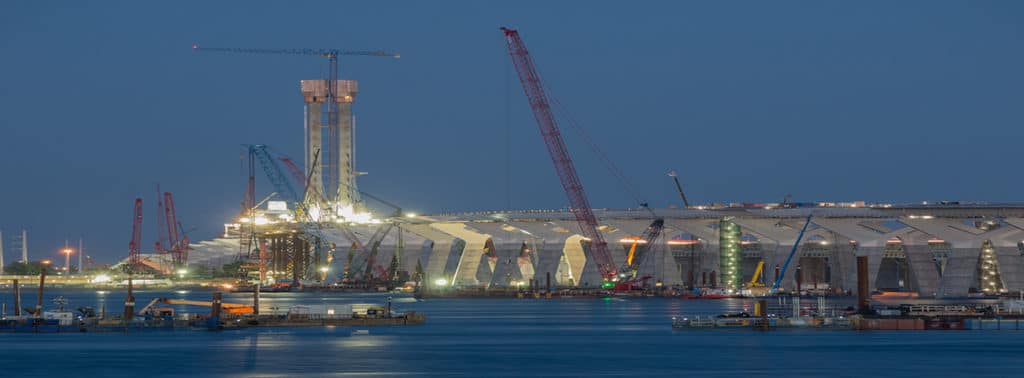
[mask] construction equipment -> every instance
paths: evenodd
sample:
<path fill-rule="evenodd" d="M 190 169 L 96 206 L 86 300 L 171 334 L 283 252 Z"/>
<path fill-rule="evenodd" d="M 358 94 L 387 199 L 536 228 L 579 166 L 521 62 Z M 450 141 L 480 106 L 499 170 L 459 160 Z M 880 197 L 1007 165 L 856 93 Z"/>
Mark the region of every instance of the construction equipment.
<path fill-rule="evenodd" d="M 401 230 L 399 225 L 403 220 L 403 212 L 402 208 L 390 202 L 368 193 L 360 191 L 361 194 L 366 196 L 394 209 L 394 210 L 385 220 L 386 224 L 380 226 L 370 238 L 366 244 L 370 247 L 366 254 L 366 258 L 361 261 L 354 261 L 353 254 L 357 249 L 350 250 L 350 254 L 345 266 L 345 276 L 349 281 L 354 278 L 352 274 L 354 272 L 362 271 L 362 276 L 359 278 L 364 281 L 369 281 L 377 279 L 387 279 L 386 275 L 379 274 L 375 277 L 371 276 L 376 266 L 377 257 L 383 240 L 395 227 L 399 227 L 399 239 L 401 239 Z M 358 267 L 354 266 L 354 262 L 361 263 Z"/>
<path fill-rule="evenodd" d="M 234 48 L 201 47 L 197 44 L 192 44 L 193 51 L 200 52 L 217 52 L 251 54 L 296 55 L 313 56 L 327 58 L 329 63 L 327 83 L 336 83 L 339 77 L 338 66 L 338 56 L 366 56 L 400 58 L 400 54 L 384 51 L 367 51 L 332 49 L 315 49 L 311 48 L 297 49 Z M 338 145 L 334 142 L 339 131 L 337 127 L 339 115 L 337 85 L 328 84 L 324 103 L 327 108 L 327 120 L 329 142 L 325 160 L 333 162 L 339 153 Z M 336 182 L 335 170 L 327 170 L 328 176 L 326 182 Z"/>
<path fill-rule="evenodd" d="M 628 290 L 632 288 L 627 282 L 634 282 L 636 281 L 640 266 L 646 258 L 649 251 L 653 250 L 664 228 L 664 220 L 660 218 L 654 220 L 644 232 L 641 237 L 635 237 L 631 239 L 632 244 L 626 258 L 626 263 L 620 271 L 620 278 L 623 282 L 615 285 L 615 290 Z"/>
<path fill-rule="evenodd" d="M 201 301 L 183 300 L 164 298 L 155 298 L 144 307 L 136 313 L 136 315 L 173 316 L 173 309 L 169 308 L 162 308 L 154 307 L 158 304 L 195 306 L 213 308 L 213 302 Z M 253 306 L 245 304 L 224 303 L 220 303 L 221 308 L 225 313 L 235 315 L 245 315 L 254 313 Z"/>
<path fill-rule="evenodd" d="M 165 192 L 163 200 L 164 210 L 168 234 L 168 247 L 167 252 L 171 254 L 174 266 L 179 267 L 184 267 L 187 263 L 189 247 L 189 238 L 184 235 L 184 231 L 176 216 L 176 212 L 171 192 Z"/>
<path fill-rule="evenodd" d="M 763 286 L 763 284 L 759 282 L 760 275 L 762 274 L 764 267 L 764 259 L 758 262 L 751 279 L 747 284 L 748 287 L 756 287 Z"/>
<path fill-rule="evenodd" d="M 605 240 L 597 228 L 597 221 L 563 139 L 539 74 L 526 47 L 517 30 L 501 27 L 506 39 L 506 45 L 535 118 L 568 199 L 571 211 L 574 215 L 584 236 L 590 241 L 590 260 L 596 263 L 598 270 L 606 282 L 602 285 L 607 287 L 614 286 L 613 281 L 617 280 L 617 270 Z"/>
<path fill-rule="evenodd" d="M 129 267 L 132 271 L 136 271 L 142 268 L 141 253 L 141 245 L 142 219 L 143 202 L 141 198 L 136 198 L 134 204 L 132 236 L 129 246 Z"/>
<path fill-rule="evenodd" d="M 302 224 L 304 238 L 313 249 L 317 260 L 331 253 L 331 251 L 325 249 L 328 243 L 321 231 L 319 221 L 311 214 L 304 201 L 295 190 L 273 158 L 269 154 L 265 145 L 249 145 L 250 156 L 255 158 L 263 169 L 269 180 L 278 192 L 286 196 L 286 200 L 292 202 L 295 213 L 295 220 Z"/>
<path fill-rule="evenodd" d="M 389 232 L 395 227 L 396 223 L 390 222 L 385 225 L 380 226 L 371 237 L 368 243 L 370 249 L 364 261 L 362 280 L 367 281 L 377 278 L 384 278 L 382 277 L 373 277 L 372 274 L 376 263 L 376 259 L 382 242 Z"/>
<path fill-rule="evenodd" d="M 771 292 L 776 292 L 780 286 L 782 280 L 785 274 L 786 270 L 797 250 L 804 234 L 806 230 L 811 222 L 813 214 L 809 214 L 806 219 L 806 221 L 801 229 L 795 242 L 788 256 L 783 265 L 781 270 L 772 287 Z"/>
<path fill-rule="evenodd" d="M 672 177 L 678 192 L 682 200 L 683 204 L 685 208 L 691 207 L 688 201 L 682 188 L 678 178 L 678 174 L 675 170 L 671 170 L 668 174 L 668 176 Z"/>
<path fill-rule="evenodd" d="M 284 164 L 286 168 L 292 176 L 294 180 L 302 185 L 303 191 L 304 191 L 303 200 L 308 201 L 309 189 L 306 184 L 306 175 L 301 168 L 298 167 L 290 157 L 282 156 L 277 158 Z M 321 193 L 314 193 L 314 198 L 323 200 L 323 197 Z"/>
<path fill-rule="evenodd" d="M 157 206 L 155 214 L 156 214 L 157 230 L 157 238 L 154 244 L 154 254 L 162 254 L 166 253 L 166 249 L 167 243 L 165 210 L 162 198 L 162 192 L 158 183 L 157 185 Z"/>

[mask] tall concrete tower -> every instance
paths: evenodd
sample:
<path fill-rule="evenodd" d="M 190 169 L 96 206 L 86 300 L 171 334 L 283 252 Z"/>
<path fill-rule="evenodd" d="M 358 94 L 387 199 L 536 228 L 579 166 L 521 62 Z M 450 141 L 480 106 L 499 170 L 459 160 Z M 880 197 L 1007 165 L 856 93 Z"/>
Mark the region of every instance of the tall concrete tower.
<path fill-rule="evenodd" d="M 3 249 L 4 244 L 2 230 L 0 230 L 0 274 L 1 276 L 4 272 L 4 268 Z"/>
<path fill-rule="evenodd" d="M 357 93 L 357 82 L 353 80 L 337 80 L 332 83 L 335 87 L 337 111 L 337 118 L 332 122 L 326 102 L 329 80 L 301 80 L 301 90 L 305 104 L 305 166 L 308 173 L 318 150 L 319 154 L 318 164 L 314 167 L 309 189 L 322 193 L 327 200 L 341 207 L 350 205 L 354 208 L 359 206 L 360 199 L 355 180 L 354 163 L 354 133 L 351 107 Z"/>

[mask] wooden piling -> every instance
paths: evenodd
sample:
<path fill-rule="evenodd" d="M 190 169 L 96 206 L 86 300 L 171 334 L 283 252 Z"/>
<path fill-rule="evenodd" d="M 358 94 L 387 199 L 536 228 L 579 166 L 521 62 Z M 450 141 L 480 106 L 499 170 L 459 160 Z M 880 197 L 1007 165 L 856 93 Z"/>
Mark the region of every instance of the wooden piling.
<path fill-rule="evenodd" d="M 19 280 L 15 279 L 13 280 L 14 300 L 14 307 L 15 305 L 14 314 L 16 316 L 21 316 L 22 314 L 21 296 Z"/>
<path fill-rule="evenodd" d="M 261 283 L 257 283 L 255 286 L 253 301 L 253 314 L 257 316 L 259 315 L 259 305 L 260 295 Z"/>
<path fill-rule="evenodd" d="M 42 265 L 40 273 L 40 279 L 34 316 L 38 317 L 42 317 L 42 304 L 44 292 L 45 278 L 46 278 L 47 270 L 45 265 Z"/>
<path fill-rule="evenodd" d="M 219 318 L 221 311 L 222 297 L 222 293 L 218 292 L 214 292 L 213 295 L 211 314 L 211 317 L 215 318 Z"/>
<path fill-rule="evenodd" d="M 130 272 L 128 275 L 128 291 L 125 303 L 124 309 L 123 318 L 125 322 L 129 321 L 133 318 L 134 314 L 135 299 L 133 293 L 133 282 L 132 275 Z"/>
<path fill-rule="evenodd" d="M 868 311 L 870 307 L 869 281 L 868 264 L 868 256 L 857 256 L 857 286 L 858 310 L 862 312 Z"/>

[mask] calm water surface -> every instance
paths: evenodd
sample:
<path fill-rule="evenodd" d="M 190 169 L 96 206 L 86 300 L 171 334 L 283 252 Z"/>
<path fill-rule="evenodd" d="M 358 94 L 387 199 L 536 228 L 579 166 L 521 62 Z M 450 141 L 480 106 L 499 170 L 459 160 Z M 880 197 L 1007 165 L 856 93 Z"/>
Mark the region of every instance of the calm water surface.
<path fill-rule="evenodd" d="M 200 331 L 154 331 L 126 334 L 0 334 L 0 377 L 47 376 L 180 376 L 184 375 L 277 376 L 401 375 L 510 376 L 676 376 L 697 374 L 702 377 L 775 375 L 780 376 L 1020 376 L 1024 357 L 1024 332 L 990 331 L 914 332 L 791 331 L 765 332 L 735 330 L 718 332 L 671 330 L 670 318 L 679 314 L 707 314 L 738 310 L 752 304 L 743 300 L 685 300 L 658 298 L 543 300 L 489 299 L 432 299 L 419 301 L 408 297 L 394 297 L 395 310 L 413 310 L 428 314 L 427 325 L 407 327 L 252 329 L 216 332 Z M 297 304 L 329 307 L 347 303 L 384 303 L 385 294 L 265 293 L 261 300 L 264 312 L 275 306 L 283 310 Z M 47 299 L 60 294 L 70 299 L 70 307 L 91 306 L 118 313 L 123 305 L 124 292 L 67 291 L 47 293 Z M 210 292 L 140 292 L 136 295 L 139 308 L 156 296 L 209 301 Z M 252 295 L 231 294 L 224 301 L 246 303 Z M 24 292 L 23 303 L 34 305 L 34 293 Z M 2 293 L 0 300 L 12 306 L 11 293 Z M 367 329 L 369 334 L 353 334 L 354 329 Z"/>

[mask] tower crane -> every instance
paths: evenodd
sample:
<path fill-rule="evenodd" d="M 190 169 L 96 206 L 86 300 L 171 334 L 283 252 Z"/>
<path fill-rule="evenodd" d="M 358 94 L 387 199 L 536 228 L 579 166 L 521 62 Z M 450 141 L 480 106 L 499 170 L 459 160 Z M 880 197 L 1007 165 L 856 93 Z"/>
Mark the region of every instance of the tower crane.
<path fill-rule="evenodd" d="M 529 53 L 517 30 L 502 27 L 508 50 L 530 106 L 569 202 L 570 210 L 574 215 L 584 236 L 590 240 L 590 253 L 605 281 L 604 287 L 615 286 L 610 282 L 617 279 L 617 270 L 605 240 L 597 228 L 597 221 L 563 139 L 539 74 Z"/>
<path fill-rule="evenodd" d="M 338 63 L 339 56 L 365 56 L 399 58 L 400 54 L 379 50 L 351 50 L 314 48 L 288 49 L 246 48 L 202 47 L 198 44 L 193 44 L 192 49 L 197 52 L 213 52 L 247 54 L 292 55 L 310 56 L 327 58 L 329 65 L 327 83 L 335 83 L 339 80 Z M 328 161 L 333 161 L 339 153 L 337 145 L 333 142 L 339 131 L 337 127 L 339 119 L 338 94 L 336 85 L 330 84 L 326 86 L 326 94 L 324 102 L 327 108 L 327 121 L 328 135 L 332 136 L 326 155 Z M 334 171 L 329 171 L 327 175 L 332 175 Z"/>
<path fill-rule="evenodd" d="M 327 58 L 329 62 L 329 74 L 328 81 L 333 82 L 338 80 L 338 56 L 369 56 L 399 58 L 399 54 L 391 52 L 376 50 L 352 50 L 307 48 L 299 49 L 278 49 L 256 48 L 234 48 L 212 47 L 201 47 L 197 44 L 192 45 L 193 50 L 199 52 L 216 52 L 250 54 L 295 55 L 315 56 Z M 328 104 L 334 104 L 337 95 L 335 86 L 327 86 L 327 99 L 333 101 L 327 101 Z M 337 117 L 337 107 L 334 105 L 330 108 L 332 117 Z M 331 119 L 333 125 L 334 119 Z"/>

